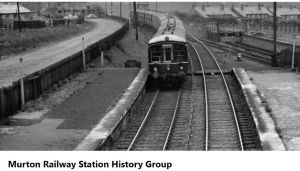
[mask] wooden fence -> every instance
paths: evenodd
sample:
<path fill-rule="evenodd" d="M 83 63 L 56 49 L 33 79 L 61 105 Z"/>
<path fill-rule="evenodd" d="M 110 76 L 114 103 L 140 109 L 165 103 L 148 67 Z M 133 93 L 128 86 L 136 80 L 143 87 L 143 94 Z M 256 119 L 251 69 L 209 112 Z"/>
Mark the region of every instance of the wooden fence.
<path fill-rule="evenodd" d="M 24 86 L 25 102 L 38 98 L 42 93 L 50 89 L 53 85 L 75 73 L 80 71 L 83 69 L 82 58 L 82 51 L 77 51 L 79 52 L 74 52 L 74 54 L 54 64 L 39 71 L 33 73 L 29 75 L 24 78 Z M 0 90 L 0 120 L 4 120 L 9 116 L 16 113 L 21 108 L 20 87 L 20 80 L 12 83 L 12 85 L 7 87 L 2 87 Z M 115 18 L 116 19 L 124 23 L 125 23 L 121 28 L 112 34 L 97 42 L 87 47 L 85 51 L 85 55 L 87 63 L 94 59 L 100 55 L 101 51 L 108 49 L 128 31 L 129 25 L 127 19 Z"/>
<path fill-rule="evenodd" d="M 44 21 L 38 20 L 34 20 L 32 21 L 20 21 L 21 28 L 28 28 L 33 29 L 46 27 L 46 22 Z M 18 21 L 14 21 L 13 24 L 13 28 L 14 30 L 19 29 L 19 25 Z"/>

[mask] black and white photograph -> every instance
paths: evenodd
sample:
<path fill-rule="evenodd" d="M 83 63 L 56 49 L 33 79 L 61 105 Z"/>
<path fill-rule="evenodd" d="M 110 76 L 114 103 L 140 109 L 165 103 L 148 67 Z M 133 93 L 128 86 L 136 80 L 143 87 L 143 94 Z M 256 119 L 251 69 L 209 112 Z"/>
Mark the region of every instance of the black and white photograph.
<path fill-rule="evenodd" d="M 133 151 L 147 151 L 143 154 L 153 151 L 231 151 L 300 151 L 300 2 L 294 1 L 227 1 L 223 2 L 213 1 L 135 1 L 23 1 L 17 2 L 0 0 L 0 151 L 99 151 Z M 170 163 L 151 163 L 147 165 L 170 170 Z M 8 166 L 18 167 L 17 163 L 10 162 Z M 133 164 L 136 170 L 140 164 Z"/>

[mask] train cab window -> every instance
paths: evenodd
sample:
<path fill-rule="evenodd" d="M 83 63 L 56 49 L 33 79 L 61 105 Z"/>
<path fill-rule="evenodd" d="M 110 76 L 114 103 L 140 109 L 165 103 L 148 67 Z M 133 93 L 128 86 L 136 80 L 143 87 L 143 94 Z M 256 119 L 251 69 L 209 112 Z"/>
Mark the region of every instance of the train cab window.
<path fill-rule="evenodd" d="M 154 45 L 156 46 L 151 46 L 151 61 L 154 62 L 159 62 L 162 56 L 162 50 L 160 45 Z"/>
<path fill-rule="evenodd" d="M 164 57 L 164 61 L 171 61 L 172 59 L 172 44 L 164 44 L 163 47 Z"/>
<path fill-rule="evenodd" d="M 164 51 L 165 55 L 164 53 L 165 59 L 165 61 L 171 61 L 172 57 L 171 56 L 171 48 L 164 48 Z"/>
<path fill-rule="evenodd" d="M 186 57 L 186 52 L 187 54 L 186 50 L 186 46 L 184 45 L 179 44 L 175 44 L 174 47 L 174 60 L 176 61 L 180 61 L 187 60 L 185 59 Z"/>

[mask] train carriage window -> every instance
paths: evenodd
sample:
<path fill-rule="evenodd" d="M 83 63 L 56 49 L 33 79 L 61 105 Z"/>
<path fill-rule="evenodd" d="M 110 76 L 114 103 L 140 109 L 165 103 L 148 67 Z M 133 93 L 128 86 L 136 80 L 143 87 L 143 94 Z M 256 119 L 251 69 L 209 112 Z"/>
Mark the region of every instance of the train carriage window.
<path fill-rule="evenodd" d="M 186 50 L 186 46 L 181 44 L 174 44 L 174 60 L 177 61 L 183 61 L 187 60 L 186 58 L 187 54 L 186 56 L 187 53 Z"/>
<path fill-rule="evenodd" d="M 151 48 L 151 61 L 153 62 L 160 61 L 160 60 L 162 56 L 162 49 L 160 45 L 153 45 L 155 46 L 151 46 L 150 50 Z"/>

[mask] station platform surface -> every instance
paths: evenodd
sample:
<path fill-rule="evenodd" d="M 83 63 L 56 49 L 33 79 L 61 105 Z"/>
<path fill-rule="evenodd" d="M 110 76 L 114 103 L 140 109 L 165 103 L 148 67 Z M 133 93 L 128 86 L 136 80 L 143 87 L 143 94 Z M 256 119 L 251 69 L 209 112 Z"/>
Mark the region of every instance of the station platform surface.
<path fill-rule="evenodd" d="M 57 42 L 53 42 L 43 47 L 34 50 L 29 52 L 25 52 L 0 61 L 0 86 L 4 86 L 9 85 L 14 81 L 18 80 L 23 70 L 23 74 L 27 75 L 40 70 L 57 62 L 81 50 L 82 48 L 82 37 L 84 37 L 84 43 L 86 47 L 96 42 L 113 33 L 122 27 L 122 23 L 114 20 L 108 19 L 92 19 L 88 21 L 92 21 L 96 25 L 93 29 L 86 33 L 61 41 Z M 19 62 L 19 58 L 23 58 L 23 63 L 22 66 Z"/>
<path fill-rule="evenodd" d="M 271 116 L 274 120 L 277 132 L 281 138 L 286 150 L 300 150 L 300 87 L 300 74 L 295 72 L 280 70 L 265 70 L 263 71 L 247 71 L 248 75 L 253 78 L 254 83 L 257 85 L 259 90 L 267 101 L 271 109 Z"/>
<path fill-rule="evenodd" d="M 89 76 L 86 86 L 71 96 L 56 107 L 54 109 L 44 113 L 32 113 L 28 115 L 24 114 L 18 114 L 13 117 L 13 124 L 3 125 L 0 126 L 0 150 L 73 150 L 89 133 L 94 127 L 105 115 L 109 108 L 113 106 L 132 82 L 139 71 L 137 68 L 128 69 L 122 68 L 106 68 L 93 73 Z"/>

